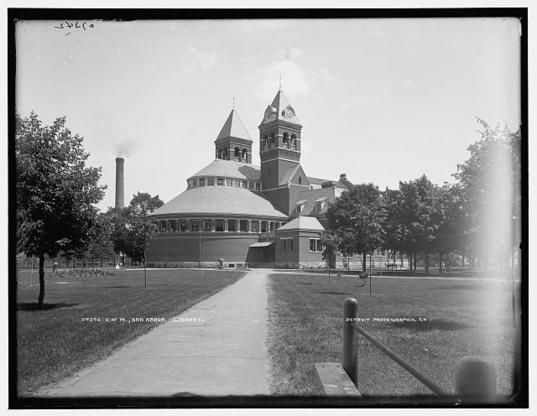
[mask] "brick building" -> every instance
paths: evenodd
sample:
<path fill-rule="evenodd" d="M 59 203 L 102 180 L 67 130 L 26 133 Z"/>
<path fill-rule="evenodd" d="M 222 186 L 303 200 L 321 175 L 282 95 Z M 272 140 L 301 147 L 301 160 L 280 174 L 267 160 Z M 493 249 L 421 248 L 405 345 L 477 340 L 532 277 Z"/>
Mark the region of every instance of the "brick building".
<path fill-rule="evenodd" d="M 247 264 L 251 266 L 312 267 L 324 265 L 320 240 L 327 208 L 346 188 L 343 176 L 340 181 L 308 177 L 300 163 L 302 127 L 294 109 L 280 89 L 265 111 L 259 129 L 260 167 L 252 164 L 252 141 L 236 110 L 232 110 L 215 140 L 215 160 L 187 179 L 187 189 L 152 214 L 158 226 L 158 234 L 151 242 L 147 255 L 148 263 L 156 265 L 213 265 L 221 258 L 227 264 Z"/>

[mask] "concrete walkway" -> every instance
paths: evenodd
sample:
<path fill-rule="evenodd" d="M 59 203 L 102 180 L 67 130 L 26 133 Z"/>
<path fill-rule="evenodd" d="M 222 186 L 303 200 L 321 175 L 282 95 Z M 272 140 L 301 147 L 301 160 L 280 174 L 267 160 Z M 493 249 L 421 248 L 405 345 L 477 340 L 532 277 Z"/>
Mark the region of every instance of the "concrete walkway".
<path fill-rule="evenodd" d="M 110 357 L 79 373 L 73 378 L 41 391 L 40 396 L 163 396 L 179 394 L 191 394 L 212 396 L 269 394 L 270 377 L 269 372 L 269 361 L 265 343 L 267 335 L 267 276 L 271 270 L 259 269 L 251 271 L 243 278 L 176 317 L 152 330 L 114 353 Z M 201 322 L 188 322 L 188 320 L 201 320 Z"/>

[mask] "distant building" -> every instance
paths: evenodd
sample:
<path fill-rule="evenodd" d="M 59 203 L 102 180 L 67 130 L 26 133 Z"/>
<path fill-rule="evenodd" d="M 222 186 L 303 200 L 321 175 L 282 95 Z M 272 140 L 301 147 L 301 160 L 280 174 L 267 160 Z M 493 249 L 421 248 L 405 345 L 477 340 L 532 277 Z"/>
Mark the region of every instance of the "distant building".
<path fill-rule="evenodd" d="M 265 111 L 259 127 L 259 142 L 261 166 L 252 165 L 252 141 L 236 110 L 232 110 L 215 140 L 215 160 L 187 179 L 187 189 L 151 214 L 158 225 L 158 234 L 151 242 L 147 255 L 148 263 L 156 265 L 213 265 L 223 258 L 226 265 L 246 264 L 250 266 L 287 267 L 314 267 L 324 265 L 320 238 L 326 223 L 326 209 L 347 188 L 345 175 L 341 175 L 340 181 L 308 177 L 300 163 L 302 127 L 294 109 L 280 89 Z"/>

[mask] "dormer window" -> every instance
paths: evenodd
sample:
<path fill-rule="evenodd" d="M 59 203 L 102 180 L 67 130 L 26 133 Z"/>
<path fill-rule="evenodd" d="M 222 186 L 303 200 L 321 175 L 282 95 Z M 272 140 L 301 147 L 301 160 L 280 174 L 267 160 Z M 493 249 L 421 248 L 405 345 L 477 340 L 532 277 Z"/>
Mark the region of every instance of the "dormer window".
<path fill-rule="evenodd" d="M 324 197 L 316 200 L 315 201 L 315 212 L 320 213 L 324 207 L 326 199 L 328 198 Z"/>
<path fill-rule="evenodd" d="M 304 206 L 306 202 L 306 200 L 301 200 L 296 202 L 295 211 L 296 214 L 298 214 L 302 213 Z"/>

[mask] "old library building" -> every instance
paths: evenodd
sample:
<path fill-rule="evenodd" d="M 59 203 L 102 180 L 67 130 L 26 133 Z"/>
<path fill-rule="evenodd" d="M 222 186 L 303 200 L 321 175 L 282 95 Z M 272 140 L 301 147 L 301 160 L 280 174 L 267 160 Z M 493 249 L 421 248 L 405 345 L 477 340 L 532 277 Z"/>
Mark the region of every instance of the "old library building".
<path fill-rule="evenodd" d="M 158 227 L 158 235 L 151 241 L 147 256 L 148 265 L 170 266 L 215 265 L 221 258 L 227 268 L 242 265 L 250 267 L 288 267 L 292 268 L 325 266 L 322 253 L 321 235 L 324 229 L 328 205 L 347 189 L 343 181 L 308 177 L 300 163 L 302 126 L 295 111 L 280 89 L 271 104 L 267 106 L 259 127 L 260 167 L 252 164 L 252 141 L 236 110 L 232 110 L 215 140 L 215 160 L 187 179 L 187 189 L 152 213 Z"/>

